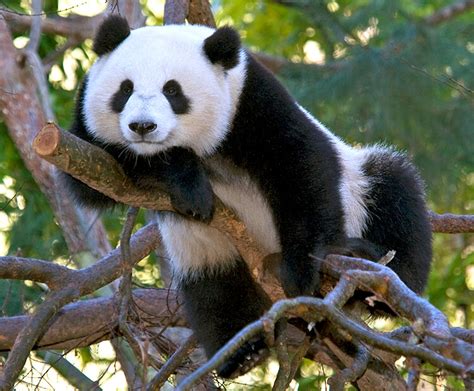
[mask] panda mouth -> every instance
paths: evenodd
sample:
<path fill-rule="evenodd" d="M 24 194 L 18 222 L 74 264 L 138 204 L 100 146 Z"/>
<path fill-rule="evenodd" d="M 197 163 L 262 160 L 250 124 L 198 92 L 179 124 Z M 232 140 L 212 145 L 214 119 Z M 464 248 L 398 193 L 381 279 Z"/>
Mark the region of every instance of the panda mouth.
<path fill-rule="evenodd" d="M 147 141 L 141 140 L 143 141 L 134 141 L 131 143 L 136 144 L 163 144 L 165 140 L 161 141 L 157 142 L 159 141 Z"/>

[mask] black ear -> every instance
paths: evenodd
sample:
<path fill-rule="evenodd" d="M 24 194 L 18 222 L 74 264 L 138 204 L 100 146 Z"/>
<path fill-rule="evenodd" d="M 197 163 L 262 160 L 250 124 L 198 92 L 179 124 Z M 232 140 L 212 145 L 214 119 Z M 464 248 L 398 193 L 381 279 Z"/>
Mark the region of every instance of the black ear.
<path fill-rule="evenodd" d="M 112 51 L 123 41 L 130 35 L 130 28 L 126 19 L 118 15 L 111 15 L 104 20 L 100 26 L 97 32 L 94 40 L 93 49 L 99 56 L 106 54 Z"/>
<path fill-rule="evenodd" d="M 231 69 L 237 65 L 239 61 L 239 53 L 241 46 L 239 34 L 231 27 L 226 26 L 216 30 L 212 35 L 205 39 L 204 44 L 204 50 L 205 54 L 213 64 L 219 64 L 223 66 L 225 70 Z"/>

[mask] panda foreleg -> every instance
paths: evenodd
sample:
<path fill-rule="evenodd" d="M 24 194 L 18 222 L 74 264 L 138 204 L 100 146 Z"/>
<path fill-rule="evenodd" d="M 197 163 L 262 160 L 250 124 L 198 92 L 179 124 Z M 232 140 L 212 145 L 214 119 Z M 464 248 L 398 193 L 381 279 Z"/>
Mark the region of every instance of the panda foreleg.
<path fill-rule="evenodd" d="M 174 147 L 162 153 L 151 157 L 137 157 L 124 154 L 119 160 L 125 172 L 138 187 L 149 190 L 157 187 L 162 190 L 164 185 L 175 210 L 196 220 L 207 222 L 211 220 L 214 212 L 214 197 L 211 185 L 201 159 L 190 149 L 179 147 Z"/>
<path fill-rule="evenodd" d="M 214 208 L 214 196 L 212 188 L 204 167 L 201 160 L 192 150 L 179 147 L 174 147 L 167 153 L 169 160 L 165 176 L 168 189 L 173 207 L 180 213 L 191 217 L 196 220 L 208 222 L 212 219 Z"/>
<path fill-rule="evenodd" d="M 170 212 L 158 214 L 158 223 L 166 253 L 170 257 L 178 284 L 179 290 L 184 300 L 185 315 L 198 340 L 203 346 L 209 358 L 246 325 L 258 319 L 270 307 L 270 300 L 254 280 L 248 267 L 226 236 L 217 230 L 202 223 L 189 220 Z M 260 350 L 267 351 L 263 338 L 259 336 L 243 346 L 218 369 L 218 374 L 223 377 L 233 377 L 248 370 L 256 364 L 255 359 L 266 357 L 265 353 L 259 354 Z"/>

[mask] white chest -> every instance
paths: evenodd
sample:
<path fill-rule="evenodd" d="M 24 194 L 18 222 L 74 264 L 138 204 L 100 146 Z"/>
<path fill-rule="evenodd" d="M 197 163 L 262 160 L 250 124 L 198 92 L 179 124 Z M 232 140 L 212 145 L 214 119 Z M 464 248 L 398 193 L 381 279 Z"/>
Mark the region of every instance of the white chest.
<path fill-rule="evenodd" d="M 272 253 L 281 252 L 281 247 L 273 215 L 270 208 L 258 186 L 243 170 L 238 169 L 219 159 L 213 159 L 209 162 L 208 167 L 211 173 L 211 183 L 214 191 L 217 196 L 224 204 L 235 212 L 238 217 L 242 220 L 251 236 L 262 248 L 265 252 Z"/>

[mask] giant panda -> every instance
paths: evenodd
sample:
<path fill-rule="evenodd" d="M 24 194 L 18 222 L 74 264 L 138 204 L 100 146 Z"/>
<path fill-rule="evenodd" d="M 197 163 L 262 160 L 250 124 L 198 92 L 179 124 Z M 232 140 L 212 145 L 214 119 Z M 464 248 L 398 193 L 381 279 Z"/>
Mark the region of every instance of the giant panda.
<path fill-rule="evenodd" d="M 248 266 L 226 236 L 207 224 L 212 219 L 215 195 L 238 215 L 265 253 L 282 253 L 281 282 L 287 297 L 318 294 L 319 282 L 318 263 L 308 255 L 322 259 L 329 253 L 359 245 L 377 256 L 394 249 L 397 255 L 389 265 L 413 292 L 421 293 L 426 284 L 431 262 L 431 230 L 424 198 L 424 186 L 415 168 L 402 153 L 380 145 L 354 149 L 342 141 L 301 107 L 269 71 L 242 47 L 237 32 L 228 26 L 216 29 L 201 26 L 175 25 L 141 28 L 131 31 L 125 19 L 111 15 L 100 25 L 92 47 L 98 56 L 79 89 L 72 133 L 111 153 L 137 185 L 151 190 L 158 182 L 166 185 L 174 207 L 179 213 L 159 212 L 157 218 L 162 241 L 184 299 L 185 313 L 196 336 L 210 357 L 244 326 L 260 317 L 270 307 L 270 301 L 254 280 Z M 266 345 L 262 337 L 258 337 L 245 345 L 217 370 L 220 376 L 231 377 L 246 371 Z M 114 201 L 64 173 L 64 180 L 77 200 L 88 207 L 101 209 L 114 205 Z"/>

